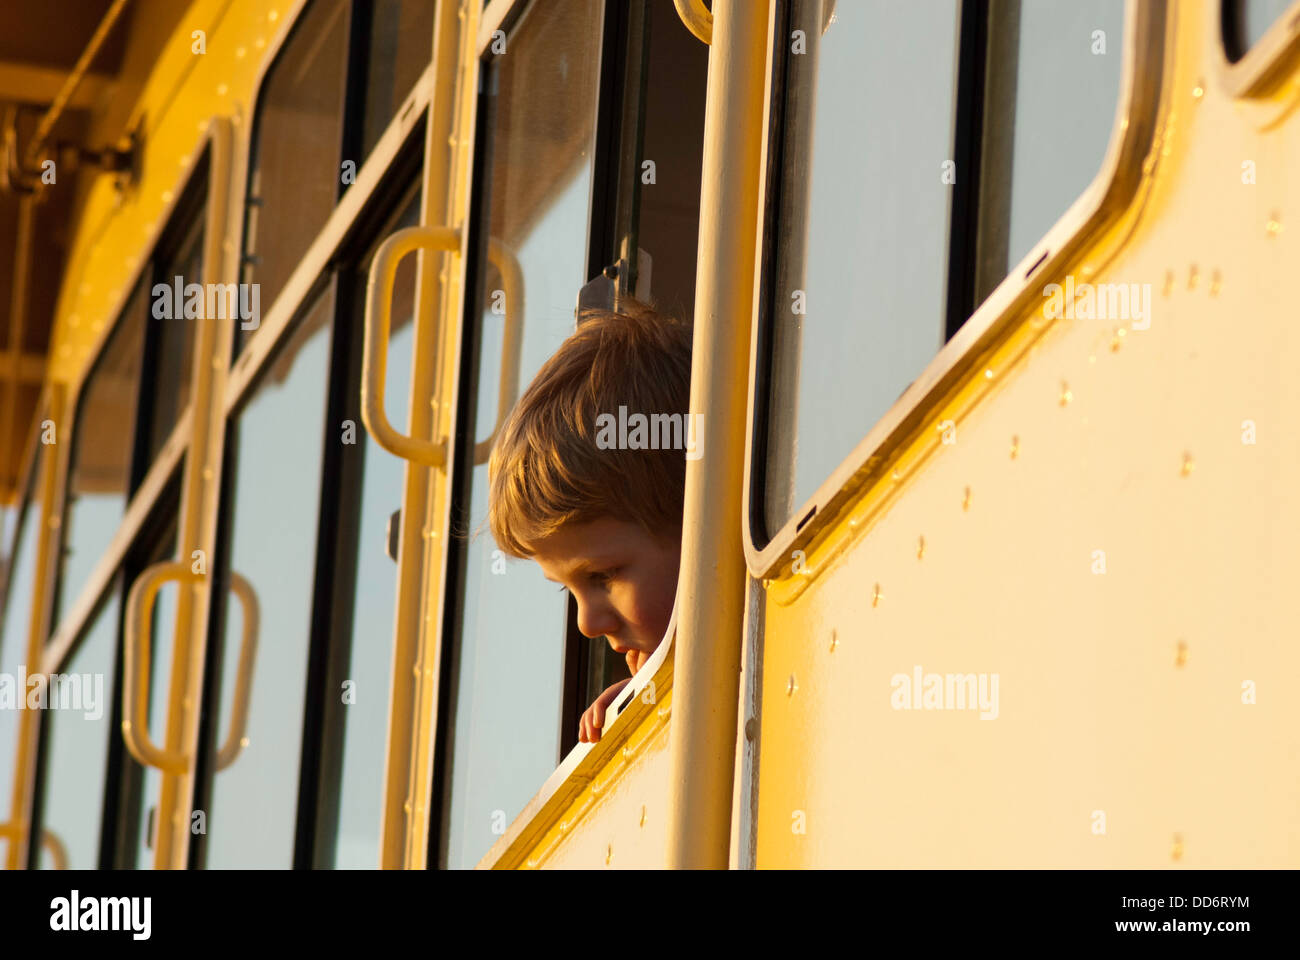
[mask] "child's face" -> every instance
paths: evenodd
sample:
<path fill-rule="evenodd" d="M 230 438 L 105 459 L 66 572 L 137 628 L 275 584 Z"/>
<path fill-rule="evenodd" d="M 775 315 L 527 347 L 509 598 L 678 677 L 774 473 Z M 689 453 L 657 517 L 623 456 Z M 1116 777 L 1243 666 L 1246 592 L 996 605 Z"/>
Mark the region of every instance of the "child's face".
<path fill-rule="evenodd" d="M 661 642 L 670 620 L 675 596 L 680 556 L 680 539 L 667 544 L 652 537 L 638 524 L 606 517 L 591 522 L 563 527 L 534 546 L 534 557 L 547 579 L 564 585 L 578 600 L 578 627 L 588 638 L 606 637 L 613 649 L 625 656 L 630 670 L 635 674 Z"/>

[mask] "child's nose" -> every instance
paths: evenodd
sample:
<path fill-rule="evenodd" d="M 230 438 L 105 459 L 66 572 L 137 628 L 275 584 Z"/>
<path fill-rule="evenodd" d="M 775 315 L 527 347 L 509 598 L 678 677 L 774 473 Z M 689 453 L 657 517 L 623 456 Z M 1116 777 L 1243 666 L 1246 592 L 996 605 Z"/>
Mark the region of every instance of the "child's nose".
<path fill-rule="evenodd" d="M 619 622 L 612 609 L 606 604 L 598 602 L 584 602 L 581 598 L 578 602 L 579 607 L 577 621 L 579 629 L 586 637 L 593 639 L 601 637 L 613 632 L 618 628 Z"/>

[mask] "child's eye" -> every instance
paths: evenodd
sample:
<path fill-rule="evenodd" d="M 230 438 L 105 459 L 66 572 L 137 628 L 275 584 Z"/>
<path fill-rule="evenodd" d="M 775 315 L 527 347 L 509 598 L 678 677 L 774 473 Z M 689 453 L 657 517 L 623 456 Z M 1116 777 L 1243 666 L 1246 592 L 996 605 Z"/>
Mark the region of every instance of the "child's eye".
<path fill-rule="evenodd" d="M 590 575 L 590 579 L 595 583 L 602 586 L 607 586 L 615 577 L 619 571 L 617 570 L 610 570 L 608 571 L 594 572 Z"/>

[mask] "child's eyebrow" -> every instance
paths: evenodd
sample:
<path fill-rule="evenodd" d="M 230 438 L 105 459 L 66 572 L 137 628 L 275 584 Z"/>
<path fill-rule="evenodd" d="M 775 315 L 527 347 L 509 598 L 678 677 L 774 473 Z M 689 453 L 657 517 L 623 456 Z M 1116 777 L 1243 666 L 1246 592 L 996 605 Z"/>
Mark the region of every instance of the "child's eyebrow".
<path fill-rule="evenodd" d="M 615 565 L 617 561 L 613 558 L 587 558 L 574 563 L 576 564 L 564 573 L 567 578 L 577 578 L 589 573 L 596 569 Z M 544 574 L 544 578 L 553 583 L 560 583 L 561 581 L 556 580 Z"/>

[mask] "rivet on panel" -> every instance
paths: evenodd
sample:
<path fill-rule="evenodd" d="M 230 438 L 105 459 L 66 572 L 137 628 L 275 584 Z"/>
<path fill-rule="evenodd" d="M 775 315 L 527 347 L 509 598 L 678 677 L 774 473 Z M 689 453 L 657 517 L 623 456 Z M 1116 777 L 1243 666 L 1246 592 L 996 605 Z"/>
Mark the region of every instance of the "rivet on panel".
<path fill-rule="evenodd" d="M 872 604 L 873 608 L 878 607 L 879 603 L 883 598 L 883 594 L 879 583 L 875 583 L 873 591 Z"/>
<path fill-rule="evenodd" d="M 1266 224 L 1266 232 L 1271 236 L 1276 237 L 1282 232 L 1283 228 L 1278 214 L 1273 214 Z"/>
<path fill-rule="evenodd" d="M 1120 327 L 1113 331 L 1110 343 L 1110 348 L 1112 352 L 1118 352 L 1122 344 L 1124 336 L 1126 335 L 1126 328 Z"/>
<path fill-rule="evenodd" d="M 831 633 L 831 637 L 829 647 L 830 652 L 834 652 L 838 645 L 837 631 L 833 629 Z"/>
<path fill-rule="evenodd" d="M 964 490 L 964 495 L 962 503 L 962 508 L 964 511 L 968 511 L 972 500 L 972 494 L 971 487 L 967 486 Z"/>
<path fill-rule="evenodd" d="M 1014 435 L 1011 440 L 1010 451 L 1010 458 L 1014 460 L 1018 457 L 1020 443 L 1018 435 Z"/>
<path fill-rule="evenodd" d="M 1186 665 L 1188 653 L 1188 646 L 1185 640 L 1181 640 L 1177 643 L 1175 666 L 1182 667 Z"/>
<path fill-rule="evenodd" d="M 985 378 L 991 380 L 994 375 L 993 369 L 987 367 L 984 373 Z"/>
<path fill-rule="evenodd" d="M 1176 861 L 1181 859 L 1184 851 L 1184 846 L 1183 839 L 1180 834 L 1174 834 L 1171 852 L 1172 859 Z"/>
<path fill-rule="evenodd" d="M 744 729 L 745 736 L 747 740 L 752 741 L 756 740 L 758 733 L 758 725 L 755 717 L 750 717 L 746 722 Z"/>
<path fill-rule="evenodd" d="M 1194 290 L 1198 286 L 1199 274 L 1198 267 L 1194 264 L 1192 264 L 1189 269 L 1188 284 L 1188 290 Z"/>
<path fill-rule="evenodd" d="M 1221 287 L 1221 275 L 1220 270 L 1216 269 L 1212 272 L 1209 293 L 1212 296 L 1217 296 Z"/>
<path fill-rule="evenodd" d="M 1182 476 L 1186 477 L 1192 472 L 1194 465 L 1194 461 L 1190 453 L 1184 451 L 1180 472 Z"/>
<path fill-rule="evenodd" d="M 798 687 L 795 675 L 793 673 L 788 677 L 787 688 L 787 696 L 792 696 L 797 691 Z"/>
<path fill-rule="evenodd" d="M 1166 273 L 1162 294 L 1167 297 L 1171 295 L 1175 285 L 1175 275 L 1173 270 L 1167 270 Z"/>
<path fill-rule="evenodd" d="M 902 476 L 901 471 L 897 469 L 893 469 L 891 473 L 891 479 L 895 482 L 901 481 Z"/>
<path fill-rule="evenodd" d="M 917 559 L 919 560 L 923 558 L 925 550 L 925 539 L 922 534 L 918 539 Z"/>
<path fill-rule="evenodd" d="M 1202 99 L 1205 92 L 1203 79 L 1195 84 L 1192 90 L 1193 99 L 1198 101 Z"/>
<path fill-rule="evenodd" d="M 1063 407 L 1068 405 L 1073 399 L 1072 393 L 1067 382 L 1062 380 L 1061 384 L 1059 398 L 1059 405 Z"/>

